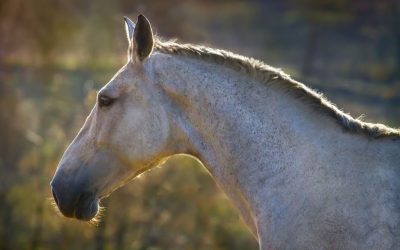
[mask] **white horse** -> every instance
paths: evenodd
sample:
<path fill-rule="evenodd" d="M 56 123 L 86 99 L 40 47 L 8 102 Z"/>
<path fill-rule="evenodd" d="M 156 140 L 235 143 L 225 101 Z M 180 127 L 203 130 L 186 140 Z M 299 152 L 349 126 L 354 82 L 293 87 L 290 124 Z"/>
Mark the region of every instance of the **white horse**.
<path fill-rule="evenodd" d="M 200 46 L 163 42 L 153 36 L 150 24 L 144 16 L 139 15 L 136 26 L 129 18 L 125 19 L 129 44 L 128 63 L 99 91 L 97 102 L 80 131 L 63 155 L 51 184 L 55 201 L 63 215 L 89 221 L 98 213 L 98 201 L 141 173 L 164 162 L 168 157 L 177 154 L 188 154 L 200 160 L 222 189 L 238 208 L 245 222 L 259 242 L 261 249 L 400 249 L 400 131 L 380 124 L 365 123 L 344 113 L 314 91 L 280 71 L 256 60 L 225 51 Z"/>

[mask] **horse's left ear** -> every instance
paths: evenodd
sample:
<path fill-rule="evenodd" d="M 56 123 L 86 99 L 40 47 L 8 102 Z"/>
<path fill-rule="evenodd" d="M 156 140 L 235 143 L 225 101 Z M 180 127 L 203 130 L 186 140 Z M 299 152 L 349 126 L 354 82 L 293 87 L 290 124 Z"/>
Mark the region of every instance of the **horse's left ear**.
<path fill-rule="evenodd" d="M 143 60 L 148 57 L 151 53 L 153 49 L 154 45 L 154 41 L 153 34 L 150 22 L 148 20 L 144 15 L 139 15 L 136 27 L 134 31 L 134 37 L 136 48 L 136 54 L 139 60 Z"/>
<path fill-rule="evenodd" d="M 129 42 L 130 47 L 129 51 L 129 56 L 136 61 L 142 61 L 148 57 L 149 57 L 153 49 L 154 45 L 154 40 L 151 25 L 147 18 L 143 15 L 139 15 L 136 25 L 133 21 L 132 22 L 129 18 L 125 17 L 126 31 Z"/>

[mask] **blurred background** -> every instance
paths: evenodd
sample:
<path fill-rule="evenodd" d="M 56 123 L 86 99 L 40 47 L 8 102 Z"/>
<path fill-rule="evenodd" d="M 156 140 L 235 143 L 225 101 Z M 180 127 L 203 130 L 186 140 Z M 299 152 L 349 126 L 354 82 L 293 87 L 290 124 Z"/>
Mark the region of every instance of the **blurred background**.
<path fill-rule="evenodd" d="M 135 180 L 103 202 L 106 209 L 102 221 L 97 227 L 59 216 L 51 206 L 49 183 L 62 153 L 77 132 L 95 101 L 96 90 L 106 83 L 126 61 L 127 42 L 124 31 L 123 16 L 127 15 L 135 19 L 137 14 L 143 13 L 150 19 L 157 34 L 165 38 L 176 38 L 182 42 L 200 43 L 255 57 L 284 70 L 295 78 L 320 91 L 346 111 L 357 117 L 365 114 L 364 120 L 396 126 L 400 124 L 400 6 L 398 0 L 353 0 L 269 0 L 228 1 L 172 0 L 168 1 L 142 0 L 89 1 L 77 0 L 0 0 L 0 249 L 257 249 L 257 243 L 239 218 L 238 213 L 204 170 L 189 159 L 177 158 Z"/>

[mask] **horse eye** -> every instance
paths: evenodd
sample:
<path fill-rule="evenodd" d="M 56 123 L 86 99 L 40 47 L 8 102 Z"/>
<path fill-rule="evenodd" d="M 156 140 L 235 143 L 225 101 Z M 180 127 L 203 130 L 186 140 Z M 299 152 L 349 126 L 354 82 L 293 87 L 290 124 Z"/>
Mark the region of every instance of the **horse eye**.
<path fill-rule="evenodd" d="M 113 103 L 115 99 L 109 97 L 104 95 L 99 95 L 98 99 L 98 103 L 100 108 L 105 107 L 111 106 Z"/>

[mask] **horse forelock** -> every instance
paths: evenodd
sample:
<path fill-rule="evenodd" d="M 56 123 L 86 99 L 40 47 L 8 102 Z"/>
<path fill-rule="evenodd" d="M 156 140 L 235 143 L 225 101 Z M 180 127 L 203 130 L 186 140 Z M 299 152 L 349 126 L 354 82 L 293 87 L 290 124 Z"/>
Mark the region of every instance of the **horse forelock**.
<path fill-rule="evenodd" d="M 390 137 L 400 139 L 400 129 L 391 128 L 385 125 L 365 122 L 342 111 L 335 105 L 327 99 L 321 94 L 300 82 L 293 79 L 287 74 L 280 69 L 272 67 L 258 60 L 240 55 L 227 51 L 219 49 L 214 49 L 209 47 L 190 44 L 180 44 L 174 41 L 163 41 L 156 38 L 155 48 L 158 52 L 191 57 L 229 67 L 236 71 L 243 72 L 256 79 L 267 84 L 273 83 L 283 88 L 289 93 L 315 107 L 323 113 L 332 117 L 347 131 L 357 133 L 361 133 L 373 138 L 377 138 Z"/>

